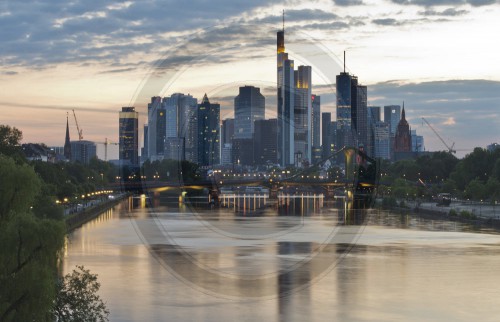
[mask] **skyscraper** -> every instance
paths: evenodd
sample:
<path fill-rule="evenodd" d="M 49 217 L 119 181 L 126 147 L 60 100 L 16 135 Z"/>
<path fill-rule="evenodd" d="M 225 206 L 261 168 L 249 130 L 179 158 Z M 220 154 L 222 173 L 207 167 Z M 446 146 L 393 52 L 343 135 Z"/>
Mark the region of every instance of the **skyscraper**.
<path fill-rule="evenodd" d="M 67 116 L 67 122 L 65 139 L 64 150 L 64 156 L 68 161 L 71 160 L 72 155 L 71 150 L 71 146 L 69 130 L 69 126 L 68 113 Z"/>
<path fill-rule="evenodd" d="M 354 144 L 351 131 L 352 127 L 352 122 L 351 101 L 352 97 L 351 93 L 352 87 L 351 85 L 352 81 L 352 76 L 344 71 L 336 76 L 336 92 L 337 98 L 336 102 L 337 112 L 337 142 L 338 150 L 345 146 L 351 146 Z"/>
<path fill-rule="evenodd" d="M 136 112 L 134 107 L 122 107 L 122 111 L 119 114 L 119 158 L 121 162 L 130 164 L 131 165 L 138 165 L 138 112 Z"/>
<path fill-rule="evenodd" d="M 200 105 L 198 105 L 198 112 L 197 116 L 198 124 L 197 128 L 198 130 L 198 163 L 203 166 L 210 166 L 220 164 L 220 104 L 211 104 L 206 94 L 205 94 Z"/>
<path fill-rule="evenodd" d="M 147 148 L 146 150 L 148 159 L 153 160 L 162 159 L 164 152 L 164 146 L 166 135 L 165 131 L 166 131 L 165 125 L 166 119 L 165 110 L 162 106 L 161 101 L 161 97 L 157 96 L 151 98 L 151 102 L 148 105 L 148 119 Z"/>
<path fill-rule="evenodd" d="M 270 119 L 268 120 L 259 120 L 255 121 L 255 130 L 253 138 L 254 146 L 254 164 L 259 165 L 265 165 L 269 163 L 273 165 L 277 163 L 277 119 Z"/>
<path fill-rule="evenodd" d="M 393 136 L 397 133 L 396 132 L 397 126 L 400 120 L 401 110 L 401 106 L 399 105 L 390 105 L 388 106 L 384 106 L 384 122 L 388 124 L 390 129 L 390 135 Z"/>
<path fill-rule="evenodd" d="M 221 138 L 222 136 L 222 144 L 232 144 L 232 141 L 234 137 L 234 119 L 229 118 L 222 121 L 222 130 L 221 128 L 222 133 Z"/>
<path fill-rule="evenodd" d="M 368 139 L 367 105 L 367 87 L 358 84 L 356 77 L 356 81 L 352 83 L 352 87 L 351 94 L 353 95 L 351 113 L 352 111 L 352 124 L 354 135 L 354 141 L 355 146 L 359 147 L 361 146 L 366 147 L 368 143 L 367 137 Z"/>
<path fill-rule="evenodd" d="M 367 111 L 367 147 L 365 148 L 365 152 L 370 156 L 374 156 L 375 154 L 375 124 L 381 120 L 380 117 L 380 107 L 378 106 L 368 106 Z"/>
<path fill-rule="evenodd" d="M 299 66 L 297 70 L 294 73 L 295 86 L 294 89 L 295 96 L 294 115 L 294 151 L 296 156 L 299 155 L 299 160 L 306 160 L 310 162 L 312 158 L 312 93 L 311 89 L 312 85 L 312 70 L 310 66 Z"/>
<path fill-rule="evenodd" d="M 166 144 L 166 146 L 172 149 L 183 146 L 182 156 L 178 151 L 165 151 L 166 154 L 170 155 L 174 155 L 181 160 L 187 160 L 193 162 L 198 162 L 198 148 L 197 144 L 198 138 L 198 118 L 197 120 L 198 110 L 197 99 L 189 95 L 179 93 L 175 93 L 168 97 L 164 97 L 162 101 L 166 114 L 166 142 L 169 138 L 176 139 L 180 139 L 184 141 L 183 145 L 177 140 Z"/>
<path fill-rule="evenodd" d="M 71 141 L 71 150 L 72 152 L 71 157 L 71 161 L 80 163 L 85 164 L 89 164 L 90 160 L 96 157 L 96 144 L 93 142 L 85 140 L 81 140 L 77 141 Z"/>
<path fill-rule="evenodd" d="M 312 94 L 311 98 L 312 104 L 312 130 L 311 128 L 312 136 L 312 144 L 313 148 L 316 147 L 320 147 L 321 145 L 321 132 L 320 128 L 321 120 L 321 97 L 317 95 L 313 94 Z"/>
<path fill-rule="evenodd" d="M 252 138 L 254 131 L 254 121 L 264 119 L 265 115 L 265 98 L 260 92 L 260 88 L 252 86 L 244 86 L 239 88 L 239 95 L 236 96 L 234 100 L 234 112 L 235 116 L 234 123 L 234 137 L 238 139 L 248 139 Z"/>
<path fill-rule="evenodd" d="M 322 113 L 322 159 L 327 159 L 331 154 L 331 146 L 333 142 L 331 142 L 330 128 L 331 120 L 331 113 L 327 112 L 323 112 L 325 113 Z"/>
<path fill-rule="evenodd" d="M 379 158 L 389 160 L 391 155 L 390 150 L 390 132 L 389 125 L 384 122 L 376 122 L 374 126 L 374 157 Z"/>

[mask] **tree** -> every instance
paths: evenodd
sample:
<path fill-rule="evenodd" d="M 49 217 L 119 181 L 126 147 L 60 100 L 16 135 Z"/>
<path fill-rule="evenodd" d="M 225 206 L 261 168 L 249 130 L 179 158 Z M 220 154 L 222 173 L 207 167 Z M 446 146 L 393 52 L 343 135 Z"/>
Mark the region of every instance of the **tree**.
<path fill-rule="evenodd" d="M 55 319 L 62 322 L 69 321 L 108 321 L 109 312 L 105 304 L 97 294 L 101 284 L 97 280 L 97 275 L 91 273 L 82 266 L 78 266 L 71 273 L 66 275 L 58 284 L 58 294 L 54 305 L 53 312 Z"/>
<path fill-rule="evenodd" d="M 0 125 L 0 154 L 2 154 L 13 157 L 17 160 L 23 160 L 22 154 L 20 148 L 20 143 L 22 139 L 22 132 L 15 127 L 11 127 L 7 125 Z"/>
<path fill-rule="evenodd" d="M 16 164 L 13 159 L 0 155 L 0 317 L 0 321 L 51 321 L 49 314 L 56 291 L 54 277 L 56 273 L 57 255 L 64 242 L 65 227 L 64 222 L 37 218 L 31 212 L 31 207 L 37 206 L 34 203 L 40 191 L 41 182 L 32 168 L 25 164 Z"/>

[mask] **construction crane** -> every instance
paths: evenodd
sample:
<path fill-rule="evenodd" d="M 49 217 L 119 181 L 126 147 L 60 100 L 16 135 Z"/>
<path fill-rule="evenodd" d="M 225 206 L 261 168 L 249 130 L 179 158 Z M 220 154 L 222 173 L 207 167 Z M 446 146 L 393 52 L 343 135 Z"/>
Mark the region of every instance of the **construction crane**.
<path fill-rule="evenodd" d="M 110 142 L 107 138 L 105 138 L 105 142 L 94 142 L 97 144 L 103 144 L 105 149 L 105 161 L 107 161 L 107 157 L 108 145 L 119 145 L 119 143 Z"/>
<path fill-rule="evenodd" d="M 83 140 L 83 130 L 80 129 L 77 119 L 76 114 L 74 109 L 72 109 L 76 125 L 78 133 L 79 139 L 79 141 Z"/>
<path fill-rule="evenodd" d="M 453 149 L 455 144 L 455 142 L 454 141 L 451 147 L 450 147 L 438 133 L 424 117 L 422 117 L 422 119 L 430 128 L 436 135 L 446 147 L 447 148 L 449 153 L 456 153 L 456 150 Z"/>

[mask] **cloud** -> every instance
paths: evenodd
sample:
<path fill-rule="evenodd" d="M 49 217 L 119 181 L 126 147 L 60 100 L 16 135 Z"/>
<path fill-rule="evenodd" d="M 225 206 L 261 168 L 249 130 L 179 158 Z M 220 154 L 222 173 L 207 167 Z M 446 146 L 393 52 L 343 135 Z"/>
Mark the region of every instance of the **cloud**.
<path fill-rule="evenodd" d="M 430 139 L 434 139 L 434 135 L 424 126 L 423 128 L 420 117 L 424 116 L 432 124 L 447 125 L 446 135 L 456 141 L 458 146 L 464 147 L 483 146 L 493 140 L 498 140 L 500 133 L 500 81 L 479 80 L 453 80 L 416 83 L 397 81 L 382 82 L 368 86 L 368 94 L 369 104 L 380 106 L 405 103 L 406 114 L 411 126 L 419 131 L 423 130 Z"/>
<path fill-rule="evenodd" d="M 392 18 L 384 18 L 380 19 L 373 19 L 372 22 L 373 23 L 377 25 L 388 26 L 397 26 L 403 24 L 403 22 Z"/>
<path fill-rule="evenodd" d="M 449 117 L 441 124 L 446 125 L 455 125 L 456 123 L 454 117 Z"/>
<path fill-rule="evenodd" d="M 432 9 L 427 9 L 424 11 L 419 12 L 419 15 L 426 16 L 458 16 L 463 15 L 469 13 L 469 11 L 465 10 L 458 10 L 454 8 L 448 8 L 442 11 L 436 11 Z"/>
<path fill-rule="evenodd" d="M 351 6 L 364 5 L 363 1 L 361 0 L 333 0 L 334 4 L 340 6 Z"/>
<path fill-rule="evenodd" d="M 445 5 L 452 5 L 456 6 L 468 4 L 475 7 L 482 6 L 491 5 L 500 2 L 497 0 L 390 0 L 394 3 L 404 5 L 415 5 L 427 7 Z"/>

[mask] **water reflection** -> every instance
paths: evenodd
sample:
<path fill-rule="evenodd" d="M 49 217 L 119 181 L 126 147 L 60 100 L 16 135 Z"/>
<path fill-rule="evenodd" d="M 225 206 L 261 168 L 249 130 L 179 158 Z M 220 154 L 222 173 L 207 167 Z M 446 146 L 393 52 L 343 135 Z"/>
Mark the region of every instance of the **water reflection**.
<path fill-rule="evenodd" d="M 500 238 L 496 235 L 467 232 L 471 227 L 461 224 L 424 219 L 378 211 L 348 211 L 328 205 L 306 216 L 285 216 L 270 206 L 259 216 L 245 215 L 226 209 L 197 208 L 197 214 L 190 213 L 193 207 L 161 200 L 157 203 L 152 199 L 144 204 L 139 200 L 128 201 L 96 220 L 71 233 L 64 265 L 66 273 L 74 264 L 83 264 L 97 274 L 102 285 L 102 297 L 108 301 L 112 321 L 127 321 L 202 320 L 211 321 L 247 319 L 269 321 L 315 321 L 404 320 L 408 321 L 435 320 L 494 320 L 500 311 L 496 304 L 500 299 L 500 291 L 493 286 L 499 281 L 496 271 L 500 264 Z M 300 227 L 292 233 L 262 238 L 268 235 L 241 235 L 237 238 L 219 234 L 198 220 L 199 215 L 213 227 L 215 222 L 232 229 L 267 231 Z M 333 243 L 325 242 L 331 232 L 337 232 Z M 277 227 L 267 230 L 270 223 Z"/>

